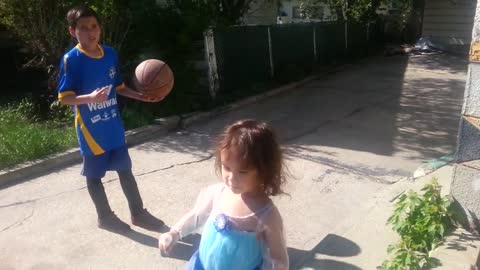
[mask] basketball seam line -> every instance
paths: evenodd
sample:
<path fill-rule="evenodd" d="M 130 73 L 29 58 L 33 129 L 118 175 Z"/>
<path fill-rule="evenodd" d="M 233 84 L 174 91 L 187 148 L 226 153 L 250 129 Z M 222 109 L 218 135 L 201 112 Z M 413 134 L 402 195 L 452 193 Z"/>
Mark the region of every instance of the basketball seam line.
<path fill-rule="evenodd" d="M 157 90 L 162 88 L 166 86 L 172 82 L 173 80 L 170 81 L 162 85 L 155 88 L 150 88 L 147 90 L 144 91 L 147 92 Z"/>
<path fill-rule="evenodd" d="M 164 65 L 159 69 L 155 75 L 156 76 L 153 76 L 150 82 L 143 87 L 146 88 L 152 84 L 154 80 L 155 80 L 162 70 L 167 64 L 165 62 Z M 144 73 L 145 71 L 145 67 L 143 71 Z"/>
<path fill-rule="evenodd" d="M 143 91 L 146 89 L 145 85 L 138 80 L 138 81 L 142 88 L 142 92 Z M 142 71 L 142 75 L 141 77 L 143 80 L 145 73 L 145 68 L 146 70 L 145 66 Z"/>

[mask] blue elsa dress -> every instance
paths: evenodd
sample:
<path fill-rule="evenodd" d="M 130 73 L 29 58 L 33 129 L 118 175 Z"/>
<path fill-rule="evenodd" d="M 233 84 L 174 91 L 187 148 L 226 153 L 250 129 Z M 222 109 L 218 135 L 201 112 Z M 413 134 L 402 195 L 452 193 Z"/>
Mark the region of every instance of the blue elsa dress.
<path fill-rule="evenodd" d="M 187 268 L 189 270 L 208 270 L 212 269 L 219 270 L 257 270 L 261 269 L 262 262 L 264 257 L 263 248 L 255 232 L 245 232 L 232 229 L 228 224 L 228 217 L 220 213 L 215 219 L 209 218 L 205 224 L 199 249 L 192 257 Z M 223 220 L 227 220 L 225 224 Z"/>
<path fill-rule="evenodd" d="M 172 228 L 178 231 L 182 237 L 192 232 L 203 224 L 203 229 L 199 249 L 194 253 L 189 262 L 187 268 L 189 270 L 262 270 L 271 267 L 263 267 L 268 264 L 268 252 L 263 242 L 257 238 L 263 227 L 263 219 L 275 206 L 271 202 L 261 209 L 250 215 L 242 217 L 232 217 L 225 214 L 220 210 L 218 200 L 225 186 L 223 185 L 215 185 L 206 190 L 203 195 L 199 196 L 195 208 L 182 220 Z M 238 230 L 246 224 L 250 224 L 247 227 L 259 228 L 251 231 Z"/>

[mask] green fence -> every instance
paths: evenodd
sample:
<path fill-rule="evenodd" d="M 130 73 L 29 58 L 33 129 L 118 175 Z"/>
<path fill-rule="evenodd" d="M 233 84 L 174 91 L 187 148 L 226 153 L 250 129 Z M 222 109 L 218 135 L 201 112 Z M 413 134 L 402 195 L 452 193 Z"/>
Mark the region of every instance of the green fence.
<path fill-rule="evenodd" d="M 273 25 L 270 29 L 273 69 L 274 76 L 280 81 L 287 80 L 292 77 L 298 77 L 305 73 L 310 73 L 313 67 L 315 58 L 313 38 L 313 24 L 301 24 L 297 25 L 293 24 L 287 24 L 285 25 Z"/>
<path fill-rule="evenodd" d="M 238 26 L 225 29 L 213 29 L 215 65 L 218 82 L 216 91 L 226 95 L 233 93 L 239 90 L 248 92 L 248 90 L 262 84 L 274 82 L 284 82 L 298 79 L 312 72 L 316 67 L 334 65 L 366 57 L 379 49 L 382 44 L 383 29 L 380 23 L 361 24 L 347 23 L 326 23 L 291 24 L 262 26 Z"/>
<path fill-rule="evenodd" d="M 317 53 L 317 63 L 321 65 L 329 65 L 343 62 L 345 58 L 345 24 L 333 23 L 316 23 L 315 26 L 315 38 Z"/>
<path fill-rule="evenodd" d="M 214 32 L 215 48 L 216 59 L 221 91 L 229 91 L 242 88 L 249 87 L 258 82 L 268 81 L 271 76 L 268 35 L 268 26 L 256 26 L 254 27 L 233 27 L 220 31 Z"/>

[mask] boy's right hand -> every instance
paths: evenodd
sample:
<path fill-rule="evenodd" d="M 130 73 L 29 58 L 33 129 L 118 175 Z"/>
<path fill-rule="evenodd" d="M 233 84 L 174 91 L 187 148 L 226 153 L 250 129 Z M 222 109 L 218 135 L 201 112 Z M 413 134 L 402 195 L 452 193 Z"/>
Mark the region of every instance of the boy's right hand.
<path fill-rule="evenodd" d="M 162 255 L 169 255 L 173 247 L 178 241 L 180 237 L 179 238 L 179 233 L 175 231 L 171 231 L 160 235 L 159 240 L 158 242 L 160 251 Z"/>
<path fill-rule="evenodd" d="M 106 87 L 98 88 L 91 93 L 89 95 L 90 98 L 92 103 L 100 103 L 106 101 L 108 97 L 109 91 L 110 86 L 104 86 Z"/>

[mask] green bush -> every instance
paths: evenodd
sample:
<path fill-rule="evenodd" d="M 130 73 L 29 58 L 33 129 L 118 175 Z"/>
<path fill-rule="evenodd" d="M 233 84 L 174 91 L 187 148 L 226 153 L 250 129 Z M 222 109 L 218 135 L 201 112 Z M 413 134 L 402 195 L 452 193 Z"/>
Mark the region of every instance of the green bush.
<path fill-rule="evenodd" d="M 389 258 L 382 263 L 377 269 L 382 270 L 418 270 L 427 265 L 432 265 L 436 263 L 429 257 L 429 253 L 437 247 L 443 240 L 445 233 L 449 231 L 453 226 L 453 212 L 451 208 L 451 199 L 441 196 L 441 187 L 435 178 L 422 189 L 424 195 L 420 195 L 412 191 L 402 195 L 395 205 L 395 209 L 393 215 L 389 218 L 387 223 L 393 227 L 393 230 L 399 234 L 401 239 L 398 243 L 388 247 Z"/>
<path fill-rule="evenodd" d="M 135 103 L 130 103 L 122 109 L 121 115 L 126 129 L 132 129 L 147 125 L 152 123 L 154 119 L 153 113 L 147 109 L 149 108 L 142 108 L 141 104 L 139 102 Z"/>

